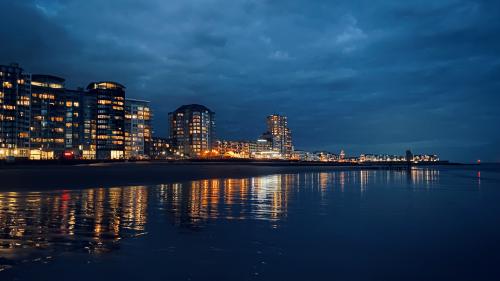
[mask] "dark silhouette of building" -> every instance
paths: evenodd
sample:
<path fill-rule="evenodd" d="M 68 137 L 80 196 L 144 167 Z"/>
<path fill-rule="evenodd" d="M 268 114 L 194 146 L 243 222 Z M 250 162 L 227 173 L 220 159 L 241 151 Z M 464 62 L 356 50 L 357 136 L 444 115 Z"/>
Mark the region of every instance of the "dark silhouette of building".
<path fill-rule="evenodd" d="M 407 162 L 409 162 L 413 161 L 413 152 L 412 154 L 411 150 L 408 149 L 406 152 L 406 156 L 405 158 Z"/>

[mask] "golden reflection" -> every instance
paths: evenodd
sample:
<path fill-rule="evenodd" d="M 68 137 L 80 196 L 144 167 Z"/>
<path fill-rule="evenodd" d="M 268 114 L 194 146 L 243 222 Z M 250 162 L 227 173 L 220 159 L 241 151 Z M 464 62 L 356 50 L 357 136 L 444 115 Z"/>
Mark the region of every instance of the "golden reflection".
<path fill-rule="evenodd" d="M 339 173 L 339 177 L 340 181 L 339 182 L 342 193 L 343 192 L 345 187 L 345 180 L 346 180 L 345 178 L 346 172 L 342 171 Z"/>
<path fill-rule="evenodd" d="M 96 254 L 116 249 L 121 238 L 135 236 L 146 231 L 146 224 L 148 220 L 148 210 L 158 212 L 176 226 L 192 228 L 202 227 L 212 220 L 254 220 L 270 222 L 272 227 L 279 227 L 291 211 L 292 206 L 302 208 L 301 200 L 310 200 L 311 196 L 318 198 L 318 204 L 325 206 L 336 193 L 345 192 L 363 194 L 389 182 L 402 184 L 408 183 L 415 188 L 420 186 L 429 187 L 439 180 L 439 170 L 420 169 L 383 171 L 373 170 L 331 171 L 318 173 L 282 174 L 240 179 L 208 179 L 183 183 L 165 184 L 154 187 L 137 186 L 122 188 L 95 188 L 86 190 L 47 192 L 0 192 L 0 265 L 4 260 L 17 262 L 35 252 L 39 255 L 55 251 L 85 251 Z"/>
<path fill-rule="evenodd" d="M 427 188 L 431 187 L 434 183 L 438 181 L 439 177 L 439 170 L 434 169 L 418 168 L 413 167 L 410 172 L 408 172 L 411 177 L 411 182 L 413 185 L 415 187 L 419 185 L 423 185 Z"/>
<path fill-rule="evenodd" d="M 360 188 L 361 192 L 365 192 L 367 187 L 369 177 L 369 171 L 365 170 L 362 170 L 358 173 L 360 173 Z"/>
<path fill-rule="evenodd" d="M 14 264 L 33 254 L 50 256 L 53 251 L 86 251 L 96 253 L 111 251 L 116 247 L 116 243 L 120 238 L 134 235 L 138 231 L 142 231 L 147 221 L 147 187 L 139 186 L 127 188 L 93 189 L 77 191 L 63 191 L 43 193 L 39 192 L 18 193 L 14 192 L 0 193 L 0 257 L 9 264 Z"/>
<path fill-rule="evenodd" d="M 159 201 L 161 205 L 160 209 L 168 211 L 176 224 L 191 227 L 196 227 L 202 222 L 209 219 L 252 219 L 276 221 L 286 215 L 289 197 L 297 183 L 298 175 L 274 175 L 269 176 L 241 179 L 233 178 L 195 181 L 188 183 L 167 184 L 159 186 Z"/>

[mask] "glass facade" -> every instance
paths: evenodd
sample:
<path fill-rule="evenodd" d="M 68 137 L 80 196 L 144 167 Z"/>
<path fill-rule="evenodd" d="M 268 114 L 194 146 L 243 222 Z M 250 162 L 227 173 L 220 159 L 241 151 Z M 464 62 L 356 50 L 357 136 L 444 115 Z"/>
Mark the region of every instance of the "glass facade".
<path fill-rule="evenodd" d="M 4 159 L 12 157 L 19 158 L 29 158 L 30 146 L 30 137 L 31 89 L 30 76 L 23 73 L 23 70 L 16 64 L 12 64 L 8 66 L 0 66 L 0 159 Z"/>
<path fill-rule="evenodd" d="M 65 79 L 56 76 L 39 74 L 34 75 L 26 74 L 16 63 L 8 66 L 0 66 L 0 159 L 23 158 L 35 160 L 66 159 L 98 159 L 102 160 L 121 159 L 148 159 L 151 153 L 152 131 L 152 112 L 148 101 L 132 100 L 125 100 L 125 87 L 115 82 L 98 82 L 90 83 L 85 91 L 82 87 L 72 91 L 65 88 Z M 205 119 L 203 112 L 198 119 L 197 127 Z M 199 137 L 207 144 L 208 136 L 204 135 Z"/>
<path fill-rule="evenodd" d="M 152 138 L 151 119 L 152 119 L 150 105 L 148 101 L 135 100 L 131 99 L 127 99 L 125 102 L 125 133 L 124 137 L 125 141 L 125 159 L 148 159 L 150 156 L 151 142 Z"/>
<path fill-rule="evenodd" d="M 125 87 L 115 82 L 96 82 L 90 84 L 87 88 L 90 95 L 95 95 L 97 104 L 96 125 L 97 125 L 96 134 L 96 158 L 105 160 L 108 159 L 124 159 L 125 144 L 124 141 L 125 115 L 124 103 L 125 101 Z"/>

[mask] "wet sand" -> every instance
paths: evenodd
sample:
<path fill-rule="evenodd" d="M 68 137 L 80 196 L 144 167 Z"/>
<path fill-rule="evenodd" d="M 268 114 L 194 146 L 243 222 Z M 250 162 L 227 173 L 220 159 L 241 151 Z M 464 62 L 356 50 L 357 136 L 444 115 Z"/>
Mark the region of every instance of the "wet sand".
<path fill-rule="evenodd" d="M 39 165 L 17 166 L 0 169 L 0 191 L 39 190 L 79 189 L 87 188 L 163 184 L 185 181 L 218 178 L 240 178 L 267 175 L 281 173 L 292 173 L 309 172 L 333 170 L 360 169 L 360 167 L 285 165 L 249 164 L 193 163 L 142 162 L 141 162 L 135 163 L 106 163 L 75 165 Z"/>

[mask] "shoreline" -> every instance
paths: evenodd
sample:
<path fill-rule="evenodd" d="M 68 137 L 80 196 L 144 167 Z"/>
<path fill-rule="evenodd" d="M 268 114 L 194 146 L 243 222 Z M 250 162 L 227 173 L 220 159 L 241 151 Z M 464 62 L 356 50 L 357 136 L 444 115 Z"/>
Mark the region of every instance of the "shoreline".
<path fill-rule="evenodd" d="M 410 167 L 404 164 L 394 165 L 307 165 L 294 163 L 252 162 L 239 163 L 229 162 L 206 162 L 202 163 L 196 162 L 162 162 L 153 161 L 149 162 L 129 162 L 99 163 L 72 165 L 13 165 L 6 168 L 0 167 L 0 192 L 19 191 L 38 191 L 79 189 L 103 187 L 107 188 L 112 187 L 164 184 L 170 183 L 219 178 L 241 178 L 270 175 L 272 174 L 331 171 L 372 170 L 404 170 Z M 431 166 L 454 166 L 453 164 Z"/>

